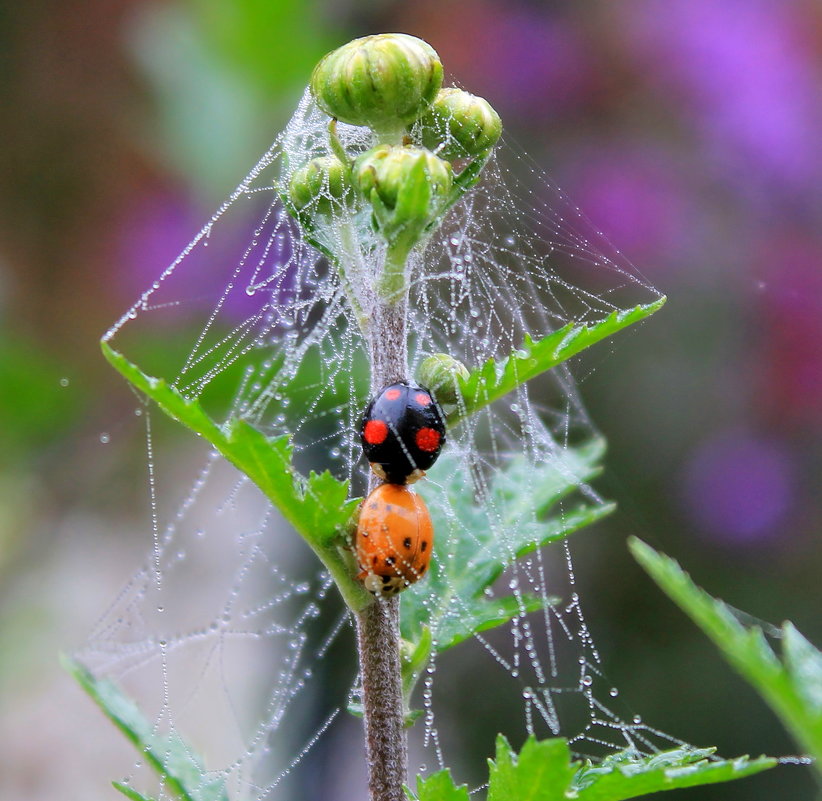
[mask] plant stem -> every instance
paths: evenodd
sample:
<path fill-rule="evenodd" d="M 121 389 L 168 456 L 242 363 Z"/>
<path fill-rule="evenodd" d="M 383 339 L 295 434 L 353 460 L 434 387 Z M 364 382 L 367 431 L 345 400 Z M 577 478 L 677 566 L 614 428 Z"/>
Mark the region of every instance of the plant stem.
<path fill-rule="evenodd" d="M 370 797 L 370 801 L 402 801 L 405 797 L 402 787 L 407 778 L 407 741 L 404 723 L 401 666 L 399 646 L 399 597 L 386 599 L 379 598 L 357 614 L 357 636 L 362 687 Z M 376 393 L 388 384 L 408 379 L 406 330 L 407 294 L 404 290 L 390 301 L 380 298 L 376 299 L 369 326 L 372 393 Z M 375 488 L 380 482 L 372 473 L 369 489 Z"/>

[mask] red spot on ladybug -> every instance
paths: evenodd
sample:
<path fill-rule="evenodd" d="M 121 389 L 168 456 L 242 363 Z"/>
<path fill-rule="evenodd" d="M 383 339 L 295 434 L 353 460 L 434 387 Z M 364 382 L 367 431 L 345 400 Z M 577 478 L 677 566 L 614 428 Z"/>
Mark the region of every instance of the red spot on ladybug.
<path fill-rule="evenodd" d="M 431 453 L 439 449 L 441 437 L 438 432 L 431 428 L 422 428 L 415 434 L 415 441 L 418 448 L 427 453 Z"/>
<path fill-rule="evenodd" d="M 370 420 L 364 425 L 363 437 L 368 444 L 375 445 L 382 444 L 387 438 L 389 429 L 386 423 L 381 420 Z"/>
<path fill-rule="evenodd" d="M 431 403 L 431 399 L 429 395 L 423 392 L 419 392 L 414 395 L 414 400 L 423 407 L 427 406 Z"/>
<path fill-rule="evenodd" d="M 391 401 L 396 400 L 402 395 L 401 390 L 397 389 L 389 389 L 383 394 L 386 399 Z"/>

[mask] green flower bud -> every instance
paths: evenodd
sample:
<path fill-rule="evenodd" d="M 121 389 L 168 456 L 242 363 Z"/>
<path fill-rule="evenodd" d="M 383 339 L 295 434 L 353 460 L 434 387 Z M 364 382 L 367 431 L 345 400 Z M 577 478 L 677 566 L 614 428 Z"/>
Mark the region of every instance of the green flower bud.
<path fill-rule="evenodd" d="M 353 166 L 353 179 L 356 186 L 372 205 L 374 225 L 390 245 L 413 247 L 425 228 L 436 216 L 442 204 L 442 199 L 450 191 L 452 184 L 452 172 L 450 164 L 424 149 L 411 146 L 379 145 L 358 157 Z"/>
<path fill-rule="evenodd" d="M 302 167 L 294 171 L 289 181 L 288 192 L 290 200 L 298 212 L 306 211 L 324 215 L 339 214 L 354 198 L 350 169 L 337 158 L 333 156 L 312 159 Z"/>
<path fill-rule="evenodd" d="M 453 159 L 479 156 L 494 146 L 501 135 L 502 125 L 500 117 L 486 100 L 455 87 L 441 89 L 431 107 L 420 117 L 420 127 L 423 144 L 444 158 Z"/>
<path fill-rule="evenodd" d="M 369 126 L 378 131 L 397 131 L 412 123 L 430 105 L 442 85 L 442 65 L 435 50 L 424 41 L 406 34 L 380 34 L 356 39 L 326 55 L 314 69 L 310 85 L 312 93 L 319 106 L 332 117 L 349 124 Z"/>
<path fill-rule="evenodd" d="M 452 182 L 452 172 L 450 164 L 424 149 L 411 146 L 400 146 L 380 145 L 359 156 L 354 165 L 354 181 L 366 197 L 370 197 L 372 190 L 376 190 L 378 197 L 387 209 L 396 209 L 401 193 L 406 187 L 413 184 L 415 174 L 422 174 L 430 190 L 431 199 L 443 196 L 450 190 Z"/>
<path fill-rule="evenodd" d="M 447 354 L 439 353 L 428 357 L 421 363 L 417 372 L 417 379 L 419 383 L 429 389 L 439 403 L 450 404 L 456 404 L 459 397 L 459 386 L 458 379 L 467 380 L 470 374 L 466 367 L 458 360 Z"/>

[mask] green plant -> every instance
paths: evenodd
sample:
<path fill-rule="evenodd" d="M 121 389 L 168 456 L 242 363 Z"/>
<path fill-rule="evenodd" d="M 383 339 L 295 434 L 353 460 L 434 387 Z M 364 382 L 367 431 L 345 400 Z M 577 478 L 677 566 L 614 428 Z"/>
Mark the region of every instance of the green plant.
<path fill-rule="evenodd" d="M 491 590 L 502 574 L 530 555 L 609 514 L 613 506 L 592 500 L 579 489 L 599 472 L 604 449 L 601 439 L 567 443 L 549 461 L 515 455 L 490 471 L 444 456 L 436 468 L 437 494 L 431 504 L 437 538 L 435 572 L 397 598 L 375 601 L 359 582 L 350 543 L 361 498 L 350 498 L 350 485 L 327 472 L 302 475 L 294 464 L 294 450 L 289 434 L 268 435 L 251 415 L 233 414 L 222 423 L 212 418 L 195 393 L 148 375 L 112 347 L 107 336 L 102 345 L 106 358 L 136 389 L 207 442 L 254 483 L 301 536 L 327 570 L 356 621 L 362 695 L 349 709 L 364 718 L 372 801 L 467 799 L 467 788 L 455 786 L 447 770 L 418 781 L 415 790 L 407 789 L 406 729 L 419 717 L 411 696 L 431 658 L 477 634 L 546 608 L 553 599 L 517 591 L 497 597 Z M 452 210 L 481 182 L 499 134 L 499 118 L 487 102 L 454 88 L 441 95 L 442 67 L 431 47 L 407 35 L 384 35 L 357 40 L 326 57 L 315 70 L 311 87 L 316 102 L 327 113 L 324 154 L 288 151 L 278 189 L 283 205 L 297 222 L 303 239 L 326 257 L 367 347 L 372 393 L 393 382 L 411 379 L 408 357 L 410 290 L 420 263 Z M 644 755 L 634 749 L 620 750 L 598 763 L 572 759 L 569 743 L 562 739 L 528 740 L 517 754 L 501 735 L 489 772 L 488 801 L 523 799 L 626 799 L 658 791 L 728 780 L 772 767 L 774 759 L 715 760 L 710 749 L 680 748 Z M 596 343 L 648 317 L 664 305 L 664 298 L 584 322 L 566 319 L 542 336 L 526 332 L 507 354 L 463 367 L 446 354 L 434 354 L 428 365 L 442 390 L 450 429 L 468 425 L 492 406 Z M 187 801 L 220 801 L 227 789 L 207 774 L 189 746 L 179 738 L 160 740 L 117 686 L 70 661 L 69 669 L 120 729 L 146 754 L 168 790 Z M 338 134 L 337 119 L 368 129 L 368 147 L 354 151 Z M 299 372 L 284 398 L 266 397 L 268 415 L 285 419 L 287 402 L 300 397 Z M 377 271 L 358 266 L 362 240 L 378 258 Z M 343 384 L 359 384 L 353 363 L 341 366 Z M 143 798 L 134 788 L 118 783 L 117 788 L 133 800 Z M 371 474 L 369 490 L 379 481 Z"/>
<path fill-rule="evenodd" d="M 729 606 L 698 587 L 673 559 L 658 553 L 642 541 L 634 538 L 629 543 L 633 555 L 664 592 L 689 616 L 716 645 L 733 668 L 753 686 L 780 719 L 802 749 L 812 756 L 815 769 L 822 779 L 822 654 L 788 620 L 775 634 L 781 641 L 781 659 L 773 650 L 760 626 L 743 623 Z"/>

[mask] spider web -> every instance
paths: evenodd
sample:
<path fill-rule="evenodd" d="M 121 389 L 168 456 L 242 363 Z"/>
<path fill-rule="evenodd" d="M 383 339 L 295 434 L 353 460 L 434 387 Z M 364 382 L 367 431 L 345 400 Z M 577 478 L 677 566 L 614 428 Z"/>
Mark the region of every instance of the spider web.
<path fill-rule="evenodd" d="M 178 732 L 226 784 L 231 798 L 294 798 L 334 787 L 334 798 L 361 797 L 364 766 L 360 723 L 345 710 L 357 691 L 352 628 L 331 581 L 252 483 L 201 443 L 158 450 L 160 416 L 141 401 L 137 411 L 146 425 L 151 544 L 146 559 L 95 626 L 78 657 L 98 675 L 113 677 L 135 696 L 157 732 Z M 336 212 L 306 240 L 279 198 L 288 176 L 314 157 L 330 155 L 327 120 L 306 93 L 285 131 L 203 229 L 105 336 L 151 375 L 162 375 L 188 398 L 199 398 L 218 420 L 238 415 L 269 435 L 291 433 L 299 469 L 329 469 L 363 495 L 367 470 L 355 432 L 368 393 L 368 363 L 357 315 L 368 318 L 385 249 L 364 209 Z M 482 181 L 454 207 L 432 240 L 410 262 L 409 358 L 412 376 L 424 357 L 443 351 L 474 367 L 520 348 L 527 333 L 536 340 L 570 322 L 596 322 L 616 310 L 655 300 L 660 296 L 545 176 L 510 144 L 484 170 Z M 425 716 L 412 732 L 411 768 L 446 766 L 460 736 L 459 723 L 437 714 L 439 679 L 460 649 L 473 648 L 474 662 L 483 665 L 482 686 L 500 687 L 501 697 L 521 710 L 520 732 L 567 736 L 578 754 L 598 756 L 629 746 L 643 753 L 676 741 L 636 720 L 624 720 L 608 706 L 618 691 L 603 678 L 602 660 L 582 612 L 570 549 L 561 542 L 515 562 L 489 594 L 542 597 L 544 611 L 526 615 L 432 661 L 418 690 Z M 549 464 L 564 472 L 570 448 L 599 436 L 579 399 L 570 370 L 562 365 L 479 412 L 449 433 L 448 458 L 466 473 L 490 531 L 506 541 L 506 512 L 489 487 L 518 454 L 535 470 Z M 419 489 L 452 525 L 460 526 L 435 467 Z M 352 156 L 372 146 L 368 129 L 340 125 L 339 140 Z M 580 480 L 576 495 L 595 507 L 605 503 L 594 488 Z M 125 778 L 140 789 L 150 780 L 140 759 Z M 330 267 L 324 252 L 344 253 L 344 274 Z M 449 614 L 460 615 L 459 598 Z M 526 479 L 520 497 L 530 496 Z"/>

